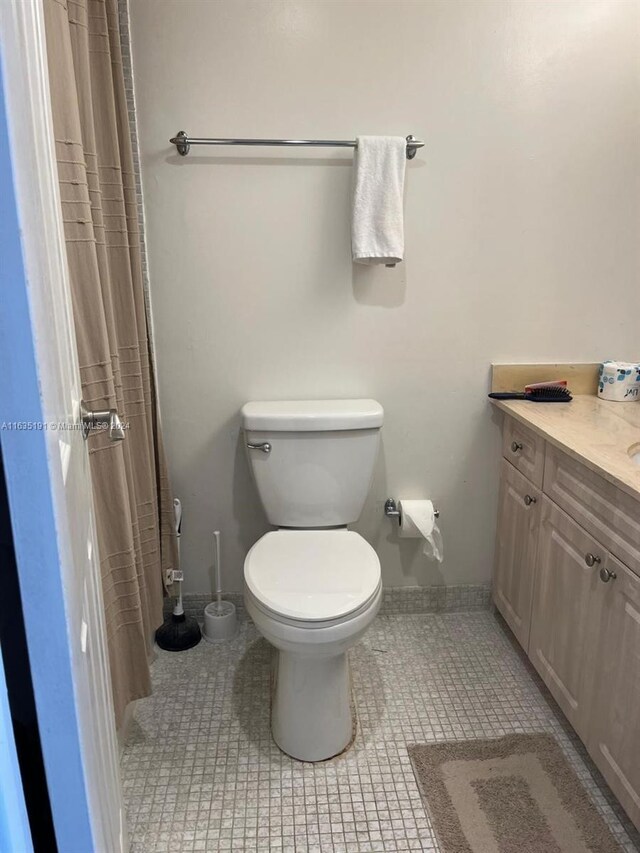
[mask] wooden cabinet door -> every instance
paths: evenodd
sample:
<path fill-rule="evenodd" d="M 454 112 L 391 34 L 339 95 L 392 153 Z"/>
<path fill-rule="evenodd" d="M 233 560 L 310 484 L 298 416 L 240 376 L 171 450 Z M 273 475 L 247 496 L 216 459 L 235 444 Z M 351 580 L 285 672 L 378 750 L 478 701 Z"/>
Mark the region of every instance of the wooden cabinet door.
<path fill-rule="evenodd" d="M 599 567 L 605 563 L 607 555 L 605 550 L 567 515 L 547 498 L 543 497 L 529 652 L 529 657 L 552 694 L 577 732 L 584 740 L 588 719 L 588 702 L 586 698 L 587 678 L 586 668 L 589 664 L 588 644 L 596 628 L 591 621 L 592 600 L 598 580 Z"/>
<path fill-rule="evenodd" d="M 591 698 L 592 713 L 587 743 L 591 755 L 635 825 L 640 829 L 640 578 L 611 555 L 604 570 L 614 572 L 617 577 L 599 583 L 595 595 L 599 603 L 600 618 L 592 663 L 593 671 Z"/>
<path fill-rule="evenodd" d="M 493 600 L 523 648 L 528 651 L 537 544 L 539 526 L 541 493 L 507 461 L 503 459 L 499 502 L 495 565 L 493 581 Z"/>

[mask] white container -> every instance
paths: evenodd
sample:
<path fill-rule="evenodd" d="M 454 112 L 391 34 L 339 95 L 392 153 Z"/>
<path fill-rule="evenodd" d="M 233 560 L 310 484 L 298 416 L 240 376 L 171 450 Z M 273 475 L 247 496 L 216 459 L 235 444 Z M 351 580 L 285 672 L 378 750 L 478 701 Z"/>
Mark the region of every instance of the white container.
<path fill-rule="evenodd" d="M 611 361 L 605 361 L 600 365 L 598 385 L 598 397 L 603 400 L 619 402 L 634 402 L 640 400 L 640 363 L 631 363 Z"/>
<path fill-rule="evenodd" d="M 204 625 L 203 636 L 207 641 L 212 643 L 231 639 L 235 636 L 237 624 L 236 615 L 236 609 L 234 604 L 228 601 L 222 601 L 220 602 L 213 602 L 206 606 L 204 610 Z"/>

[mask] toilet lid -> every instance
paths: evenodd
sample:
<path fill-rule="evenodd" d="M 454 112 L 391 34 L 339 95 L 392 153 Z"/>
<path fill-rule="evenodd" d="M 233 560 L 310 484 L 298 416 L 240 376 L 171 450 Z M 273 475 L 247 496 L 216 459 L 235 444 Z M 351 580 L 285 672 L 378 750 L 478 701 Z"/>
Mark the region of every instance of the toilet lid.
<path fill-rule="evenodd" d="M 380 581 L 380 564 L 376 552 L 360 535 L 352 531 L 342 530 L 281 530 L 267 533 L 253 546 L 246 558 L 244 570 L 245 581 L 251 593 L 266 607 L 283 616 L 306 620 L 327 620 L 346 615 L 364 605 L 377 591 Z"/>

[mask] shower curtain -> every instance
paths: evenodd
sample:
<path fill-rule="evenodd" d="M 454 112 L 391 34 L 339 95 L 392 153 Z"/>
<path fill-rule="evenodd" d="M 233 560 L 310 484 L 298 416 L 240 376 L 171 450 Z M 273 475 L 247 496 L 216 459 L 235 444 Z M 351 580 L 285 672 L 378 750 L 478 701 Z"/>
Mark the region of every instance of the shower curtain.
<path fill-rule="evenodd" d="M 83 397 L 89 409 L 116 408 L 127 427 L 125 441 L 112 443 L 104 432 L 89 436 L 88 445 L 92 478 L 116 724 L 120 724 L 126 704 L 151 692 L 149 664 L 154 629 L 161 623 L 164 571 L 178 566 L 172 500 L 166 469 L 158 420 L 143 283 L 135 181 L 118 28 L 117 0 L 44 0 L 47 46 L 56 153 Z"/>

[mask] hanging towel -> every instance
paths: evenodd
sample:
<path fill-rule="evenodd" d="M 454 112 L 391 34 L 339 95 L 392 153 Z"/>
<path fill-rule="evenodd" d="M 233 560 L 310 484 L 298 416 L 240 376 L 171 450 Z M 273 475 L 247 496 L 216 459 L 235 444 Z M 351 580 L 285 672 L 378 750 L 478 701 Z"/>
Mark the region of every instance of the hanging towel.
<path fill-rule="evenodd" d="M 357 140 L 355 160 L 356 170 L 352 222 L 352 256 L 354 262 L 366 264 L 382 264 L 394 266 L 403 259 L 404 247 L 403 212 L 403 194 L 406 159 L 406 141 L 404 137 L 360 136 Z"/>

